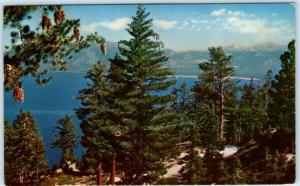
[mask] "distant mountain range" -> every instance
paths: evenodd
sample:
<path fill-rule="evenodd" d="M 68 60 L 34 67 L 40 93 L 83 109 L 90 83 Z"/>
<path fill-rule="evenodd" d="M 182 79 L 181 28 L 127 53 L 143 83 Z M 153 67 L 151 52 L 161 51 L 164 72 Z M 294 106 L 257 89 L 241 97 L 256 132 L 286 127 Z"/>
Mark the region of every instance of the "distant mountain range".
<path fill-rule="evenodd" d="M 224 47 L 226 53 L 232 56 L 231 64 L 236 70 L 236 76 L 246 77 L 250 77 L 263 78 L 267 71 L 271 69 L 275 74 L 280 68 L 280 55 L 286 50 L 284 46 L 276 45 L 272 43 L 263 43 L 258 45 L 247 47 L 236 44 Z M 176 51 L 169 49 L 165 49 L 165 55 L 169 57 L 169 58 L 166 64 L 172 71 L 179 75 L 198 75 L 199 73 L 198 64 L 203 61 L 209 59 L 209 55 L 208 51 L 199 50 L 183 51 Z M 105 63 L 109 65 L 108 58 L 113 58 L 118 51 L 117 43 L 111 42 L 107 43 L 108 52 L 107 56 L 104 57 L 100 49 L 99 45 L 93 45 L 90 47 L 75 54 L 72 60 L 69 65 L 69 70 L 79 72 L 86 72 L 95 62 L 100 60 L 105 61 Z"/>

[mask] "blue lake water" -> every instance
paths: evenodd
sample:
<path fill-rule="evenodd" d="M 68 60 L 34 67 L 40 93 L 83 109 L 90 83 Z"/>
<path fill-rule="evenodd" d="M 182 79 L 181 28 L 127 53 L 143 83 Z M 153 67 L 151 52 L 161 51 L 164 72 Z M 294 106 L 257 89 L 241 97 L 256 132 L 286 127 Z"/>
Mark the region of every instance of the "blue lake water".
<path fill-rule="evenodd" d="M 49 144 L 50 144 L 54 137 L 53 129 L 59 119 L 66 114 L 70 114 L 77 126 L 79 135 L 81 135 L 81 131 L 79 125 L 80 122 L 76 116 L 73 109 L 80 107 L 80 102 L 73 98 L 78 95 L 78 91 L 86 87 L 87 80 L 84 78 L 85 74 L 79 73 L 71 73 L 52 73 L 53 80 L 49 83 L 43 86 L 40 86 L 35 83 L 34 79 L 30 78 L 25 78 L 22 80 L 25 94 L 25 102 L 21 104 L 15 102 L 12 97 L 12 91 L 5 92 L 4 99 L 4 115 L 11 124 L 21 109 L 25 111 L 30 111 L 37 122 L 39 130 L 43 138 L 46 148 L 46 157 L 50 166 L 51 166 L 59 162 L 61 155 L 61 151 L 56 148 L 51 148 Z M 175 86 L 178 87 L 184 82 L 190 87 L 197 81 L 197 78 L 185 77 L 187 78 L 177 78 L 177 82 Z M 79 157 L 84 153 L 83 147 L 79 144 L 74 153 Z M 173 87 L 172 87 L 167 90 L 159 93 L 162 94 L 170 93 Z M 242 81 L 238 84 L 243 84 L 250 81 Z"/>

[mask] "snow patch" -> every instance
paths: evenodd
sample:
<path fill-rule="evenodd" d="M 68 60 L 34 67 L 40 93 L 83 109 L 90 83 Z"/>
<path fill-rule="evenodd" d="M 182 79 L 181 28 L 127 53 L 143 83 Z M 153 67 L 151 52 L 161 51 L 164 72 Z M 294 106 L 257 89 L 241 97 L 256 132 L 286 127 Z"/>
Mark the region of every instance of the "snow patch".
<path fill-rule="evenodd" d="M 295 156 L 294 154 L 286 154 L 286 161 L 288 162 L 292 160 Z"/>
<path fill-rule="evenodd" d="M 179 159 L 183 158 L 189 154 L 186 152 L 182 152 L 179 157 Z"/>
<path fill-rule="evenodd" d="M 62 170 L 61 168 L 56 170 L 55 169 L 55 173 L 59 174 L 64 172 Z"/>
<path fill-rule="evenodd" d="M 74 172 L 80 172 L 80 170 L 76 168 L 76 164 L 74 162 L 73 164 L 69 164 L 69 169 L 70 169 Z"/>
<path fill-rule="evenodd" d="M 224 150 L 220 151 L 219 153 L 223 155 L 224 159 L 226 157 L 228 157 L 234 154 L 238 151 L 239 148 L 237 146 L 229 145 L 225 145 L 225 146 Z"/>
<path fill-rule="evenodd" d="M 174 163 L 171 167 L 167 169 L 167 173 L 162 177 L 168 178 L 169 177 L 175 177 L 180 176 L 180 173 L 179 172 L 181 169 L 185 164 L 183 164 L 179 165 L 178 163 Z"/>

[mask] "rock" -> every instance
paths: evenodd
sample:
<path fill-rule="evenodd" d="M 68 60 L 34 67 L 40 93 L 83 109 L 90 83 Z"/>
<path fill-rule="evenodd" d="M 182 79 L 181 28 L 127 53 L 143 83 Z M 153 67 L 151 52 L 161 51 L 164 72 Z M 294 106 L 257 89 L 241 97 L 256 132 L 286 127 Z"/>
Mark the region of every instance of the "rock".
<path fill-rule="evenodd" d="M 74 172 L 81 172 L 76 168 L 76 164 L 74 162 L 73 164 L 69 164 L 69 169 L 70 169 Z M 68 162 L 67 161 L 67 163 L 68 163 Z"/>
<path fill-rule="evenodd" d="M 120 182 L 123 180 L 119 177 L 115 177 L 115 183 Z"/>
<path fill-rule="evenodd" d="M 286 154 L 286 161 L 288 162 L 292 160 L 295 156 L 294 154 Z"/>
<path fill-rule="evenodd" d="M 56 170 L 55 169 L 55 173 L 59 174 L 64 172 L 62 170 L 61 168 Z"/>

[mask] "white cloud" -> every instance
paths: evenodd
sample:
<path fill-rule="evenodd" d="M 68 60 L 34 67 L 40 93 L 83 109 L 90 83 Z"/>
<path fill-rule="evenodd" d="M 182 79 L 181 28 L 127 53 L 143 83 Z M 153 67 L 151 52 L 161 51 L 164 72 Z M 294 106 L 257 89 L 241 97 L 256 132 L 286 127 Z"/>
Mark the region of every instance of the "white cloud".
<path fill-rule="evenodd" d="M 130 22 L 130 19 L 127 17 L 123 17 L 112 21 L 108 21 L 100 22 L 99 25 L 116 31 L 116 30 L 120 30 L 126 28 L 128 23 Z"/>
<path fill-rule="evenodd" d="M 226 24 L 227 28 L 233 31 L 239 32 L 242 33 L 249 33 L 254 34 L 266 29 L 265 21 L 260 19 L 244 19 L 237 17 L 228 17 L 227 20 Z"/>
<path fill-rule="evenodd" d="M 226 9 L 218 9 L 220 10 L 215 10 L 211 12 L 211 15 L 214 16 L 222 16 L 226 13 Z"/>
<path fill-rule="evenodd" d="M 98 24 L 96 23 L 92 23 L 90 24 L 84 25 L 83 27 L 83 31 L 85 31 L 91 33 L 96 32 Z"/>
<path fill-rule="evenodd" d="M 286 40 L 286 36 L 291 37 L 295 37 L 295 25 L 286 21 L 280 20 L 271 22 L 265 19 L 261 18 L 249 19 L 251 18 L 232 17 L 228 17 L 226 22 L 224 22 L 222 26 L 226 29 L 232 32 L 234 32 L 242 34 L 248 34 L 253 36 L 257 38 L 262 42 L 262 41 L 267 42 L 275 40 L 282 41 Z"/>
<path fill-rule="evenodd" d="M 178 22 L 176 21 L 170 21 L 159 19 L 157 19 L 153 21 L 153 24 L 158 27 L 162 29 L 165 29 L 166 30 L 174 28 Z"/>
<path fill-rule="evenodd" d="M 250 15 L 242 11 L 234 11 L 223 9 L 220 9 L 212 11 L 210 15 L 213 16 L 249 16 L 250 18 Z"/>

